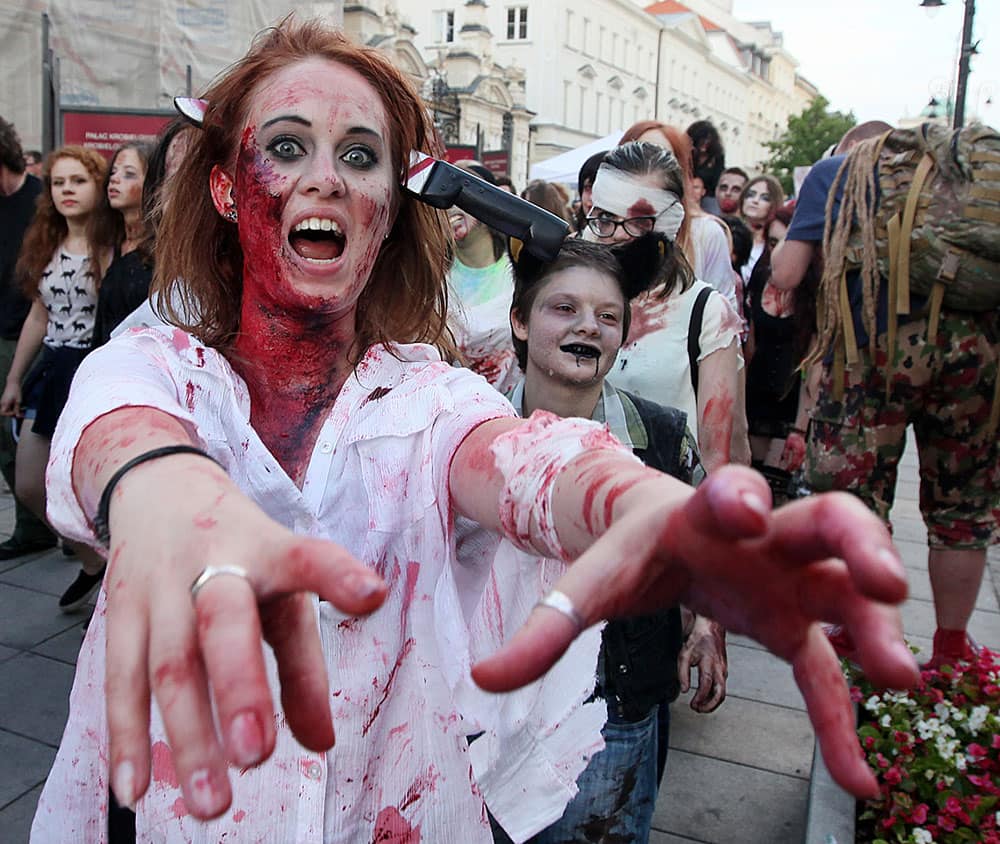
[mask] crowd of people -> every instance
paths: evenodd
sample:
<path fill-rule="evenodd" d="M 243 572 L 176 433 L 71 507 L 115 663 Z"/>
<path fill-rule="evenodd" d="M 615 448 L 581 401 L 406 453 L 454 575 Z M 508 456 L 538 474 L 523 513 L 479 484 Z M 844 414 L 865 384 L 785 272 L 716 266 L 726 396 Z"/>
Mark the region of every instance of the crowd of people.
<path fill-rule="evenodd" d="M 932 663 L 970 657 L 966 627 L 1000 509 L 996 441 L 987 424 L 997 369 L 997 314 L 940 313 L 952 357 L 893 370 L 935 397 L 886 391 L 882 324 L 855 335 L 864 366 L 836 368 L 823 315 L 828 199 L 845 158 L 819 162 L 793 201 L 773 176 L 728 165 L 719 135 L 707 120 L 682 128 L 644 120 L 582 166 L 576 188 L 533 180 L 520 195 L 565 221 L 568 238 L 550 261 L 456 206 L 443 213 L 402 191 L 410 151 L 442 152 L 413 85 L 380 54 L 316 23 L 288 20 L 267 32 L 205 92 L 203 117 L 174 120 L 153 147 L 127 143 L 109 159 L 76 145 L 52 150 L 34 176 L 12 126 L 0 119 L 0 217 L 5 427 L 0 432 L 4 476 L 19 502 L 14 533 L 0 548 L 6 557 L 63 544 L 83 566 L 58 603 L 68 613 L 98 599 L 80 652 L 66 731 L 34 819 L 33 840 L 214 841 L 251 832 L 254 840 L 393 841 L 529 841 L 647 840 L 667 756 L 671 702 L 692 687 L 691 708 L 709 714 L 726 699 L 726 631 L 750 635 L 792 663 L 831 773 L 854 794 L 871 793 L 836 653 L 856 659 L 875 681 L 901 688 L 915 681 L 917 666 L 900 638 L 897 608 L 907 583 L 885 522 L 906 422 L 918 431 L 938 626 Z M 949 375 L 978 335 L 964 407 L 948 419 L 972 440 L 973 460 L 955 461 L 941 416 Z M 914 360 L 928 330 L 917 314 L 901 332 Z M 460 168 L 516 195 L 513 183 L 472 160 Z M 839 154 L 891 128 L 865 124 L 840 143 Z M 859 319 L 870 297 L 851 294 Z"/>

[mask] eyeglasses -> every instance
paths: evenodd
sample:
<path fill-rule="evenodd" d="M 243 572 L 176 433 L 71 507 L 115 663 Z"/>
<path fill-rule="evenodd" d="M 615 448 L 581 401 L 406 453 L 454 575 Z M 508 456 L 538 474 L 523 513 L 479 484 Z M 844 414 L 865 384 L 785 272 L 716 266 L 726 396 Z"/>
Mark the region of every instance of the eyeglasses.
<path fill-rule="evenodd" d="M 608 217 L 591 217 L 586 220 L 588 228 L 597 236 L 603 238 L 613 237 L 620 226 L 631 237 L 639 238 L 651 232 L 655 225 L 656 217 L 650 216 L 643 216 L 617 221 Z"/>
<path fill-rule="evenodd" d="M 641 216 L 618 221 L 605 216 L 589 217 L 585 221 L 589 229 L 597 236 L 601 238 L 608 238 L 613 237 L 620 226 L 631 237 L 638 238 L 650 233 L 654 230 L 657 219 L 672 208 L 676 201 L 655 216 Z"/>

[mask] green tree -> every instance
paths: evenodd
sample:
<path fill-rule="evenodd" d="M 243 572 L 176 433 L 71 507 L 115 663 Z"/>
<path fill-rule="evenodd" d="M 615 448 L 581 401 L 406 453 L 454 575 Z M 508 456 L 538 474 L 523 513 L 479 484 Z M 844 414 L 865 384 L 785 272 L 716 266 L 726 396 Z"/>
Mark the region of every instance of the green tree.
<path fill-rule="evenodd" d="M 853 112 L 828 111 L 829 101 L 820 95 L 815 98 L 808 107 L 799 114 L 789 117 L 786 130 L 777 140 L 765 143 L 771 154 L 765 165 L 766 170 L 778 177 L 789 196 L 793 189 L 793 171 L 796 166 L 808 166 L 819 160 L 827 149 L 834 144 L 851 128 L 857 124 Z"/>

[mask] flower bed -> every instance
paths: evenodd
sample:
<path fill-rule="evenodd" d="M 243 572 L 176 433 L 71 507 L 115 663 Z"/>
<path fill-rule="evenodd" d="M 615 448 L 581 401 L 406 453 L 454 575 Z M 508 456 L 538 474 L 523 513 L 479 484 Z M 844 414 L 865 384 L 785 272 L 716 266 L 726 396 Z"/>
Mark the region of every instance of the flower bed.
<path fill-rule="evenodd" d="M 914 690 L 899 692 L 875 690 L 855 668 L 847 668 L 852 696 L 859 706 L 859 736 L 868 760 L 879 779 L 881 798 L 858 804 L 857 841 L 878 844 L 957 844 L 961 842 L 1000 843 L 1000 672 L 997 654 L 982 648 L 976 663 L 923 671 L 920 685 Z"/>

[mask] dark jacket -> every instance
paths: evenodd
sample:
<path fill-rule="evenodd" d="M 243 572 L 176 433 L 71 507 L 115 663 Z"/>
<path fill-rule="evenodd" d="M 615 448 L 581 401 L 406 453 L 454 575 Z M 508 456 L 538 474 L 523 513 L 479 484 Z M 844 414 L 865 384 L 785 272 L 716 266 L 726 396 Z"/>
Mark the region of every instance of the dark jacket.
<path fill-rule="evenodd" d="M 611 621 L 604 628 L 597 693 L 606 700 L 608 707 L 625 720 L 637 721 L 647 716 L 654 705 L 675 699 L 679 692 L 677 661 L 683 641 L 680 608 L 674 608 L 650 615 Z M 646 435 L 644 444 L 633 435 L 634 452 L 645 464 L 691 485 L 702 474 L 693 437 L 686 425 L 687 414 L 677 409 L 666 407 L 619 390 L 632 434 L 637 422 Z"/>

